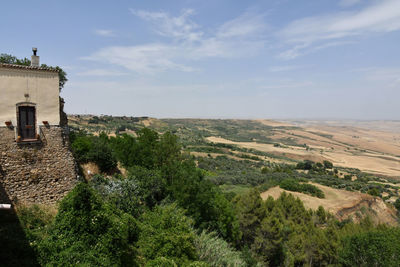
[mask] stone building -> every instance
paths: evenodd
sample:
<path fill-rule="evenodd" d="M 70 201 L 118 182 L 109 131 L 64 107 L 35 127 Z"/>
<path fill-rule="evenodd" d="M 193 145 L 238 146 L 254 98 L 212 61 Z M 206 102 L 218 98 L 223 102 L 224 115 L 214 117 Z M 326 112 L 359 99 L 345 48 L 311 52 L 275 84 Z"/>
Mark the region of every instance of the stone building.
<path fill-rule="evenodd" d="M 68 129 L 66 125 L 59 125 L 63 117 L 59 92 L 59 80 L 58 71 L 52 68 L 39 67 L 39 58 L 36 54 L 37 49 L 33 49 L 32 61 L 31 66 L 26 66 L 0 63 L 0 204 L 17 203 L 17 202 L 51 204 L 56 202 L 64 196 L 76 184 L 77 180 L 75 161 L 69 148 Z"/>

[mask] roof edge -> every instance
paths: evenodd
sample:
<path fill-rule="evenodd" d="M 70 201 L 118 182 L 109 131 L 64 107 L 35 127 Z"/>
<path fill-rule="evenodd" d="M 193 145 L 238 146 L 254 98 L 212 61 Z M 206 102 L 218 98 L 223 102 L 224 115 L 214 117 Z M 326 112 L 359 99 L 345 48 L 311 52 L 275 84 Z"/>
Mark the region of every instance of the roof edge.
<path fill-rule="evenodd" d="M 54 68 L 42 67 L 29 66 L 21 65 L 14 64 L 0 63 L 0 67 L 6 68 L 17 69 L 30 70 L 41 71 L 54 72 L 58 73 L 59 71 Z"/>

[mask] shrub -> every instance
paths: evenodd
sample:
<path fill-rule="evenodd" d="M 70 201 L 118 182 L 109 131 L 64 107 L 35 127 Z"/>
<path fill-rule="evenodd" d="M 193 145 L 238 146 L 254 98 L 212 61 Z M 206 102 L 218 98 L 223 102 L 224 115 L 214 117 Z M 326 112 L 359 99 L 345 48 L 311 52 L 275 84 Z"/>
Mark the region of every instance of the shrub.
<path fill-rule="evenodd" d="M 400 260 L 400 230 L 397 228 L 385 228 L 387 229 L 373 230 L 367 232 L 359 233 L 343 238 L 343 247 L 340 253 L 340 262 L 345 266 L 399 266 Z"/>
<path fill-rule="evenodd" d="M 90 161 L 96 163 L 99 167 L 102 172 L 109 172 L 114 170 L 117 166 L 117 161 L 115 157 L 112 152 L 110 145 L 108 143 L 108 137 L 103 132 L 99 137 L 93 136 L 88 136 L 81 133 L 76 134 L 78 135 L 72 135 L 71 142 L 72 142 L 71 146 L 75 159 L 80 163 L 85 163 Z"/>
<path fill-rule="evenodd" d="M 175 267 L 179 266 L 174 262 L 174 260 L 163 257 L 159 257 L 153 260 L 148 261 L 145 266 L 148 267 L 161 267 L 159 266 L 168 267 Z"/>
<path fill-rule="evenodd" d="M 54 222 L 50 227 L 49 234 L 39 245 L 41 264 L 53 266 L 74 265 L 104 266 L 117 265 L 130 265 L 135 266 L 135 252 L 132 245 L 136 238 L 137 234 L 136 222 L 132 217 L 117 210 L 113 210 L 108 205 L 104 204 L 94 191 L 86 184 L 80 183 L 60 202 L 59 211 Z"/>
<path fill-rule="evenodd" d="M 174 183 L 171 188 L 171 195 L 176 200 L 179 205 L 187 210 L 188 215 L 192 217 L 195 221 L 195 226 L 201 229 L 208 229 L 216 231 L 224 238 L 229 241 L 234 242 L 240 237 L 239 227 L 235 211 L 233 206 L 225 197 L 218 187 L 208 181 L 203 179 L 202 173 L 195 168 L 193 162 L 186 162 L 181 166 L 180 173 L 175 175 L 174 179 Z"/>
<path fill-rule="evenodd" d="M 326 169 L 332 169 L 333 167 L 333 163 L 329 161 L 325 160 L 324 159 L 323 164 Z"/>
<path fill-rule="evenodd" d="M 156 206 L 154 211 L 148 211 L 141 217 L 139 238 L 137 242 L 141 256 L 143 256 L 145 262 L 149 262 L 149 265 L 153 260 L 161 261 L 160 257 L 168 258 L 170 264 L 172 259 L 178 266 L 186 265 L 191 262 L 197 260 L 197 256 L 196 249 L 194 244 L 196 235 L 192 227 L 193 221 L 184 215 L 184 211 L 175 204 L 170 204 L 168 205 Z"/>
<path fill-rule="evenodd" d="M 51 224 L 55 216 L 54 213 L 41 207 L 37 205 L 30 206 L 21 206 L 17 208 L 18 217 L 22 227 L 24 228 L 26 235 L 29 241 L 35 245 L 40 240 L 44 237 L 45 233 L 46 227 Z"/>
<path fill-rule="evenodd" d="M 109 172 L 115 170 L 117 166 L 117 161 L 113 154 L 111 149 L 107 142 L 108 137 L 106 136 L 101 136 L 98 138 L 93 138 L 92 142 L 92 146 L 90 150 L 87 155 L 89 161 L 95 162 L 99 167 L 102 172 Z"/>
<path fill-rule="evenodd" d="M 373 196 L 380 196 L 380 190 L 377 188 L 372 188 L 368 190 L 367 193 Z"/>
<path fill-rule="evenodd" d="M 241 258 L 241 254 L 230 247 L 228 243 L 222 239 L 218 237 L 215 232 L 208 233 L 204 230 L 196 239 L 195 243 L 198 255 L 200 260 L 206 262 L 211 266 L 227 266 L 227 267 L 231 266 L 233 267 L 246 266 L 245 262 Z"/>
<path fill-rule="evenodd" d="M 352 175 L 348 174 L 349 175 L 344 175 L 344 179 L 348 181 L 351 181 L 352 179 Z"/>
<path fill-rule="evenodd" d="M 297 181 L 293 179 L 286 179 L 282 181 L 281 180 L 280 187 L 282 188 L 289 191 L 300 192 L 321 198 L 325 198 L 324 192 L 314 185 L 305 183 L 301 184 Z"/>
<path fill-rule="evenodd" d="M 309 170 L 311 170 L 313 168 L 314 164 L 314 162 L 308 160 L 304 160 L 306 161 L 300 162 L 296 165 L 296 169 Z"/>
<path fill-rule="evenodd" d="M 395 208 L 399 211 L 397 212 L 400 212 L 400 198 L 398 198 L 394 203 Z"/>
<path fill-rule="evenodd" d="M 137 195 L 140 195 L 141 199 L 143 200 L 147 207 L 151 208 L 160 203 L 167 195 L 167 183 L 165 178 L 159 170 L 149 170 L 145 168 L 138 166 L 133 166 L 128 171 L 128 179 L 133 183 L 137 184 L 138 190 Z"/>
<path fill-rule="evenodd" d="M 100 184 L 98 176 L 94 176 L 96 177 L 90 183 L 102 196 L 104 200 L 105 200 L 119 209 L 131 215 L 136 218 L 142 213 L 144 208 L 142 204 L 141 188 L 138 185 L 137 181 L 129 179 L 104 179 L 102 184 Z"/>

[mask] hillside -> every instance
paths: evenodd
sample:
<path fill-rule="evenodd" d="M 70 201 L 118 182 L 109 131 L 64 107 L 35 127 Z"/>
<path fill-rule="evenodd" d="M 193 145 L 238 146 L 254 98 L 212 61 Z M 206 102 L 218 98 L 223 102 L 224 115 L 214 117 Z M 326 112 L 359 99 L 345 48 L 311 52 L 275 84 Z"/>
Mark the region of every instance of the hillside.
<path fill-rule="evenodd" d="M 368 173 L 400 179 L 400 122 L 396 121 L 357 122 L 337 121 L 286 121 L 282 122 L 267 120 L 218 120 L 196 119 L 165 119 L 117 117 L 104 116 L 98 117 L 88 115 L 84 116 L 78 116 L 70 115 L 69 120 L 71 126 L 83 128 L 91 132 L 105 131 L 111 134 L 118 132 L 133 133 L 140 128 L 149 127 L 161 132 L 169 130 L 178 135 L 184 144 L 190 147 L 193 152 L 207 153 L 216 151 L 209 147 L 210 143 L 216 143 L 233 145 L 254 151 L 249 151 L 250 156 L 262 155 L 265 160 L 292 163 L 297 161 L 308 160 L 319 162 L 329 159 L 335 166 L 358 169 Z"/>
<path fill-rule="evenodd" d="M 306 161 L 288 156 L 290 149 L 301 149 L 301 145 L 282 139 L 279 143 L 273 140 L 273 131 L 307 131 L 300 127 L 284 125 L 276 122 L 261 123 L 257 121 L 223 120 L 161 120 L 145 118 L 77 116 L 72 118 L 69 139 L 74 157 L 85 177 L 60 203 L 57 211 L 52 212 L 48 207 L 19 205 L 9 214 L 13 217 L 0 216 L 0 240 L 9 246 L 0 253 L 1 262 L 14 262 L 9 266 L 37 266 L 71 265 L 102 266 L 281 266 L 289 262 L 291 266 L 356 266 L 360 256 L 371 254 L 374 261 L 387 266 L 397 266 L 400 260 L 389 255 L 400 255 L 398 243 L 400 232 L 397 222 L 400 209 L 398 180 L 339 166 L 329 161 Z M 304 155 L 314 148 L 303 145 Z M 351 264 L 341 265 L 346 259 L 352 259 Z"/>
<path fill-rule="evenodd" d="M 327 195 L 324 200 L 297 192 L 291 192 L 302 199 L 307 207 L 316 209 L 320 204 L 340 220 L 352 217 L 355 221 L 368 214 L 374 221 L 387 223 L 392 225 L 397 223 L 395 209 L 385 203 L 394 203 L 399 197 L 400 159 L 400 122 L 374 122 L 302 121 L 244 120 L 174 119 L 159 119 L 144 117 L 123 117 L 79 115 L 70 115 L 69 121 L 72 128 L 84 130 L 96 134 L 106 132 L 110 136 L 125 133 L 135 136 L 140 129 L 148 127 L 160 132 L 170 131 L 178 136 L 185 151 L 195 157 L 198 167 L 204 170 L 207 178 L 222 188 L 225 192 L 234 194 L 246 192 L 253 187 L 267 188 L 274 187 L 263 193 L 264 199 L 268 194 L 277 197 L 285 190 L 275 186 L 283 180 L 295 177 L 315 184 Z M 298 169 L 295 165 L 305 160 L 316 162 L 330 161 L 335 167 L 331 169 L 322 169 L 315 164 L 310 171 Z M 381 196 L 377 199 L 365 193 L 369 193 Z"/>
<path fill-rule="evenodd" d="M 313 183 L 316 186 L 324 192 L 325 198 L 319 198 L 298 192 L 291 192 L 283 189 L 277 186 L 269 189 L 261 194 L 262 199 L 266 199 L 270 196 L 276 199 L 280 196 L 282 192 L 286 192 L 292 194 L 296 197 L 300 198 L 306 207 L 315 210 L 320 206 L 324 207 L 324 209 L 335 215 L 340 220 L 345 220 L 351 218 L 352 220 L 359 221 L 367 216 L 373 219 L 377 223 L 383 223 L 391 225 L 397 225 L 397 217 L 394 209 L 390 209 L 381 199 L 370 195 L 357 192 L 350 192 L 345 190 L 341 190 Z"/>

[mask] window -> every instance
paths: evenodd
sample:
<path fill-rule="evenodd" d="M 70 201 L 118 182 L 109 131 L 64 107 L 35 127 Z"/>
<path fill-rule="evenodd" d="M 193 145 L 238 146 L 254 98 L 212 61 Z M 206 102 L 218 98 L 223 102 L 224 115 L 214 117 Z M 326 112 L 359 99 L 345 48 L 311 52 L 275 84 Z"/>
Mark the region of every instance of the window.
<path fill-rule="evenodd" d="M 31 106 L 19 106 L 18 109 L 18 134 L 21 138 L 21 141 L 33 140 L 36 139 L 36 112 L 35 107 Z"/>

